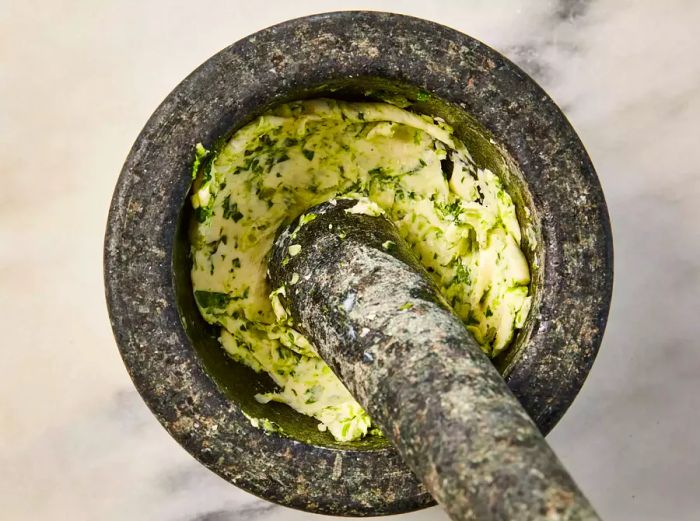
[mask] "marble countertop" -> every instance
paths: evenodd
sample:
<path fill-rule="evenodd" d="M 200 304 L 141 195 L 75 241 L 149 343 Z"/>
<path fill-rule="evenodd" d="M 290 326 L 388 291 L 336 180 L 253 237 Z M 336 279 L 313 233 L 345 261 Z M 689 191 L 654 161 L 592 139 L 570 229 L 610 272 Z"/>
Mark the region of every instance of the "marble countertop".
<path fill-rule="evenodd" d="M 450 25 L 495 47 L 530 73 L 565 111 L 592 156 L 608 200 L 615 240 L 616 278 L 610 322 L 598 359 L 578 399 L 548 439 L 603 516 L 610 520 L 695 520 L 700 510 L 700 319 L 700 157 L 700 36 L 700 3 L 694 0 L 656 1 L 397 1 L 209 2 L 205 8 L 186 1 L 118 2 L 59 1 L 44 2 L 0 0 L 0 162 L 4 189 L 0 192 L 0 322 L 3 334 L 0 369 L 0 519 L 45 520 L 220 521 L 238 519 L 269 521 L 324 519 L 264 502 L 226 483 L 196 462 L 167 435 L 137 395 L 119 358 L 107 318 L 102 281 L 102 242 L 108 204 L 120 167 L 137 133 L 160 101 L 191 70 L 221 48 L 250 33 L 285 19 L 324 11 L 363 7 L 411 14 Z M 405 521 L 447 520 L 438 508 L 397 517 Z"/>

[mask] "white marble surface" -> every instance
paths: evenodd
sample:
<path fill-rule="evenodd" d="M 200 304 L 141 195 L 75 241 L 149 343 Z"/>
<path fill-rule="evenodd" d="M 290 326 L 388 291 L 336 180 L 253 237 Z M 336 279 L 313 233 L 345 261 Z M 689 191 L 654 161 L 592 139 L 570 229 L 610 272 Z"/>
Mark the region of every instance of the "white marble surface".
<path fill-rule="evenodd" d="M 41 521 L 50 519 L 159 521 L 306 520 L 322 518 L 269 504 L 230 486 L 195 462 L 161 428 L 134 391 L 119 358 L 108 323 L 102 288 L 102 238 L 111 192 L 128 149 L 152 110 L 185 75 L 216 51 L 250 32 L 292 17 L 335 9 L 368 8 L 408 13 L 448 24 L 491 44 L 530 72 L 565 110 L 591 154 L 606 193 L 615 234 L 616 276 L 612 313 L 601 353 L 581 395 L 549 439 L 606 520 L 696 520 L 700 511 L 700 307 L 700 63 L 700 2 L 694 1 L 413 1 L 335 1 L 193 2 L 12 1 L 0 0 L 0 323 L 3 334 L 0 363 L 0 519 Z M 406 521 L 446 520 L 446 516 L 435 508 L 402 517 Z"/>

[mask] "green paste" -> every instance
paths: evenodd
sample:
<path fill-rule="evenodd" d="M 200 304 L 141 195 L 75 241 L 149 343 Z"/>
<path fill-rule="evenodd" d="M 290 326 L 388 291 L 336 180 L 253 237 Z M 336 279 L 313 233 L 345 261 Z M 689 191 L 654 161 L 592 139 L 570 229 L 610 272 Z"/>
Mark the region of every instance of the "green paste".
<path fill-rule="evenodd" d="M 323 99 L 284 104 L 275 108 L 238 131 L 211 162 L 196 175 L 191 201 L 196 213 L 192 228 L 193 284 L 196 301 L 205 320 L 221 327 L 220 343 L 231 357 L 257 371 L 267 372 L 280 389 L 255 397 L 261 402 L 278 401 L 318 420 L 320 431 L 328 430 L 339 442 L 360 439 L 373 429 L 372 421 L 302 335 L 295 331 L 277 296 L 287 288 L 270 288 L 266 278 L 266 258 L 279 227 L 318 203 L 337 197 L 362 198 L 357 211 L 382 212 L 392 221 L 438 283 L 441 291 L 486 353 L 492 357 L 504 350 L 524 321 L 530 308 L 528 265 L 520 247 L 521 233 L 513 202 L 494 173 L 476 167 L 465 146 L 454 137 L 451 128 L 441 120 L 418 115 L 386 103 L 352 103 Z M 208 153 L 199 146 L 197 153 L 198 161 Z M 314 218 L 313 214 L 304 214 L 301 225 Z M 298 282 L 293 275 L 286 287 Z"/>

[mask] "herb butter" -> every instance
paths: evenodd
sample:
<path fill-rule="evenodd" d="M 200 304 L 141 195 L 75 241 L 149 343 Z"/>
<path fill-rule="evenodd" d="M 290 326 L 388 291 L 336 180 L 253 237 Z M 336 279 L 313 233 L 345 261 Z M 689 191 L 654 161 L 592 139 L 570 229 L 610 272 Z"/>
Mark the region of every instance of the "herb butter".
<path fill-rule="evenodd" d="M 372 430 L 372 421 L 317 354 L 310 342 L 294 329 L 278 296 L 298 281 L 297 273 L 281 288 L 269 288 L 266 278 L 266 258 L 279 226 L 319 203 L 341 196 L 362 199 L 354 211 L 376 215 L 384 214 L 391 219 L 487 355 L 494 356 L 507 347 L 517 329 L 522 327 L 530 306 L 528 265 L 520 247 L 521 233 L 513 202 L 494 173 L 476 167 L 467 150 L 444 122 L 384 103 L 352 103 L 323 99 L 284 104 L 275 108 L 236 132 L 229 142 L 196 176 L 191 201 L 195 211 L 192 238 L 192 280 L 196 302 L 205 320 L 221 327 L 220 344 L 234 359 L 256 370 L 267 372 L 280 389 L 256 397 L 260 402 L 279 401 L 319 421 L 319 430 L 328 430 L 339 442 L 359 439 Z M 316 217 L 312 214 L 303 214 L 299 227 Z M 289 247 L 289 256 L 299 254 L 300 245 Z M 197 163 L 208 154 L 198 146 Z"/>

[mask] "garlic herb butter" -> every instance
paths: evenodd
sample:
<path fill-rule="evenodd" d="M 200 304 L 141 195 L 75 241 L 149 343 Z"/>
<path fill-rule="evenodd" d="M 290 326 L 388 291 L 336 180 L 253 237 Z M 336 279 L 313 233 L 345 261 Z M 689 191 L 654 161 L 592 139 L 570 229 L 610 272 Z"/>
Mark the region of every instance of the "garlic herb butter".
<path fill-rule="evenodd" d="M 521 249 L 521 232 L 513 203 L 496 174 L 476 167 L 467 150 L 444 122 L 385 103 L 361 102 L 354 103 L 320 99 L 282 104 L 236 132 L 227 144 L 200 169 L 198 164 L 210 154 L 198 145 L 193 192 L 192 277 L 195 299 L 205 321 L 221 327 L 220 343 L 231 357 L 257 371 L 267 372 L 280 389 L 256 396 L 259 402 L 278 401 L 318 420 L 320 431 L 328 430 L 339 442 L 360 439 L 374 429 L 370 418 L 293 325 L 278 296 L 299 281 L 293 277 L 281 288 L 270 288 L 266 279 L 266 258 L 280 226 L 319 203 L 339 197 L 361 198 L 356 211 L 376 215 L 383 214 L 392 220 L 484 351 L 492 357 L 503 351 L 524 322 L 530 307 L 528 264 Z M 307 213 L 300 221 L 300 226 L 316 217 Z M 300 253 L 293 245 L 288 256 Z"/>

